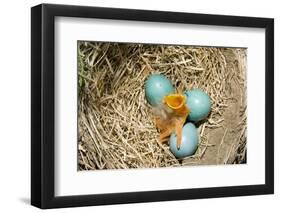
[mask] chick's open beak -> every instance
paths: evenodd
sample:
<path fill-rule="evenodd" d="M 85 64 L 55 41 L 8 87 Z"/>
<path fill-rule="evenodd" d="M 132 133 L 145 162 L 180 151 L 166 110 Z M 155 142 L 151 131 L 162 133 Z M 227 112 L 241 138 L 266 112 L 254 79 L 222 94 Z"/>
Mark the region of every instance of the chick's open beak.
<path fill-rule="evenodd" d="M 184 95 L 178 94 L 172 94 L 164 97 L 164 102 L 169 108 L 173 110 L 176 116 L 182 116 L 186 118 L 187 117 L 189 113 L 189 109 L 186 106 L 186 97 Z"/>

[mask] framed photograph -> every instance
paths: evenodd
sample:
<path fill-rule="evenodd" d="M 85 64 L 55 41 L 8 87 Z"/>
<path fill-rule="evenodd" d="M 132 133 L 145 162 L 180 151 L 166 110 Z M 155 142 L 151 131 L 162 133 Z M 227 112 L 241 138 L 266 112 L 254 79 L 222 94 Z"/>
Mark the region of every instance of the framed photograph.
<path fill-rule="evenodd" d="M 274 20 L 270 18 L 246 17 L 155 11 L 42 4 L 31 8 L 31 66 L 31 108 L 32 112 L 31 163 L 31 204 L 40 208 L 52 208 L 129 203 L 268 194 L 274 193 Z"/>

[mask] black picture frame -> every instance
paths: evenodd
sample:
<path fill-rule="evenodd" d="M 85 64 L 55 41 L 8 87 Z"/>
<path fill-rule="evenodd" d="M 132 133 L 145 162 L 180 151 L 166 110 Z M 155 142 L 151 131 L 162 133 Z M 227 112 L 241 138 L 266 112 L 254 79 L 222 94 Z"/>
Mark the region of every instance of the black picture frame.
<path fill-rule="evenodd" d="M 50 208 L 69 207 L 126 203 L 149 202 L 189 199 L 208 198 L 270 194 L 274 193 L 274 19 L 266 18 L 215 15 L 141 10 L 121 9 L 79 6 L 73 6 L 46 4 L 42 4 L 31 8 L 31 125 L 31 204 L 43 209 Z M 54 156 L 55 107 L 54 62 L 55 57 L 54 50 L 54 21 L 57 16 L 69 17 L 92 18 L 154 22 L 230 26 L 257 28 L 264 28 L 266 33 L 265 64 L 265 134 L 265 184 L 259 185 L 231 186 L 208 188 L 137 192 L 104 194 L 82 195 L 64 196 L 56 197 L 54 194 L 55 185 Z"/>

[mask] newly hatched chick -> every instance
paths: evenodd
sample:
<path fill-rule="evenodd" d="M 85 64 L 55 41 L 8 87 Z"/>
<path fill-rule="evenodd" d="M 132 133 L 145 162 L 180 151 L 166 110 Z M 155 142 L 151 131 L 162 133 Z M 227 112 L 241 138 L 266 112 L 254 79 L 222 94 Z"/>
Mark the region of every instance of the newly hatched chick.
<path fill-rule="evenodd" d="M 155 116 L 155 124 L 158 129 L 159 129 L 160 133 L 159 138 L 160 142 L 165 142 L 170 135 L 171 135 L 174 131 L 177 137 L 177 148 L 179 149 L 181 144 L 182 136 L 182 128 L 190 111 L 189 110 L 186 105 L 186 98 L 184 95 L 178 94 L 171 94 L 171 95 L 164 96 L 162 105 L 158 106 L 153 109 Z"/>

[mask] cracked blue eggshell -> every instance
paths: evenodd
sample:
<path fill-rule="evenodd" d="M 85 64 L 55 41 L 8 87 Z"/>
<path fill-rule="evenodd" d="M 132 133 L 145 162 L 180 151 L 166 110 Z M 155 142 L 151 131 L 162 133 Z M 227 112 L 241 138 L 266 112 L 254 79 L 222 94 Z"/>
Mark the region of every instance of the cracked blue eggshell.
<path fill-rule="evenodd" d="M 182 158 L 193 155 L 196 151 L 198 146 L 198 141 L 199 141 L 198 137 L 198 133 L 196 128 L 194 124 L 192 123 L 187 123 L 183 126 L 182 135 L 182 140 L 181 145 L 179 149 L 177 147 L 177 142 L 176 138 L 177 138 L 175 133 L 171 134 L 169 141 L 170 150 L 176 158 Z"/>
<path fill-rule="evenodd" d="M 206 118 L 210 112 L 211 110 L 211 100 L 208 94 L 203 91 L 199 89 L 192 89 L 194 90 L 186 91 L 185 94 L 187 102 L 186 104 L 190 111 L 188 118 L 189 121 L 192 121 L 197 122 Z"/>
<path fill-rule="evenodd" d="M 161 74 L 153 74 L 149 76 L 145 83 L 145 96 L 147 100 L 152 106 L 156 106 L 162 103 L 164 96 L 171 94 L 175 92 L 175 90 L 170 80 L 163 75 Z"/>

